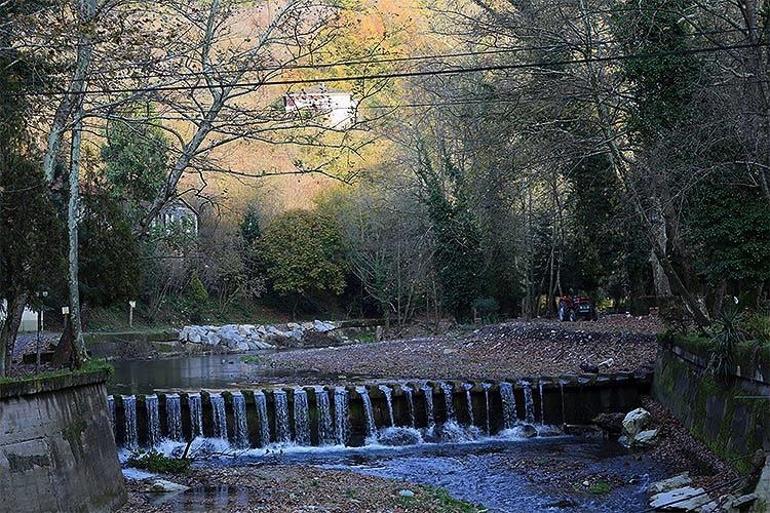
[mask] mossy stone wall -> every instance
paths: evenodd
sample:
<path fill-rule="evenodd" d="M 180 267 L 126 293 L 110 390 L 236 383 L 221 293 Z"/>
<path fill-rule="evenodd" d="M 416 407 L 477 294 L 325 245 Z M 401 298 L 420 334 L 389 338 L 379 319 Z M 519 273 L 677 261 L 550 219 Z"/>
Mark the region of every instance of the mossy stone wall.
<path fill-rule="evenodd" d="M 707 355 L 693 353 L 677 346 L 661 351 L 657 360 L 653 388 L 654 397 L 667 407 L 692 433 L 706 444 L 718 455 L 733 462 L 740 471 L 748 472 L 751 468 L 751 457 L 757 449 L 770 450 L 770 383 L 744 376 L 734 376 L 728 379 L 718 379 L 708 370 Z"/>

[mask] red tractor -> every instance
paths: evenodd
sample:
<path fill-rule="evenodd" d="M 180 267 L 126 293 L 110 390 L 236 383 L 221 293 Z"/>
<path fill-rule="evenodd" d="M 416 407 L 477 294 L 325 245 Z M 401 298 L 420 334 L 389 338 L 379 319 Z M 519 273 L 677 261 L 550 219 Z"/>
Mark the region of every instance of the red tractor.
<path fill-rule="evenodd" d="M 566 295 L 559 298 L 557 313 L 558 319 L 563 322 L 566 321 L 575 321 L 579 319 L 595 321 L 599 318 L 594 301 L 588 296 Z"/>

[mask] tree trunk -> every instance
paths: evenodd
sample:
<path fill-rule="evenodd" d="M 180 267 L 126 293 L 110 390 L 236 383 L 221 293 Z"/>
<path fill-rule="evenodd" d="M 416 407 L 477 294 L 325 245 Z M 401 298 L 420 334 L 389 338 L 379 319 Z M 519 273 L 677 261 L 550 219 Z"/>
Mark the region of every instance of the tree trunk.
<path fill-rule="evenodd" d="M 16 339 L 20 326 L 24 309 L 26 305 L 27 293 L 19 293 L 7 299 L 7 310 L 5 319 L 0 327 L 0 377 L 5 376 L 9 372 Z"/>
<path fill-rule="evenodd" d="M 76 367 L 81 367 L 87 356 L 82 331 L 79 289 L 78 234 L 79 196 L 79 175 L 81 132 L 81 122 L 79 118 L 73 129 L 72 138 L 70 164 L 68 214 L 68 240 L 69 244 L 68 263 L 68 282 L 70 317 L 70 325 L 72 332 L 71 340 L 73 347 L 73 362 Z"/>

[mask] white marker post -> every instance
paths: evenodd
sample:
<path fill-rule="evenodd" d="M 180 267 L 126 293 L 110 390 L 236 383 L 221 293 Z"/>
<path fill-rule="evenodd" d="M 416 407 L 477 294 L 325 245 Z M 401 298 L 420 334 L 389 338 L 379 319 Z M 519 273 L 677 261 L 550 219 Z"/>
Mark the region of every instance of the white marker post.
<path fill-rule="evenodd" d="M 128 302 L 129 306 L 129 327 L 133 327 L 133 312 L 136 306 L 136 301 L 130 301 Z"/>

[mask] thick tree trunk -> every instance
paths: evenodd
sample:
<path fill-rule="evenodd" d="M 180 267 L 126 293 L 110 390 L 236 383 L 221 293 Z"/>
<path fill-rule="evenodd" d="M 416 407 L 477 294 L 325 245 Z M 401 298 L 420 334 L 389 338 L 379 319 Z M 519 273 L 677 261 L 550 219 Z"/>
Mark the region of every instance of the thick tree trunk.
<path fill-rule="evenodd" d="M 16 337 L 18 333 L 21 323 L 24 309 L 26 305 L 27 293 L 19 293 L 7 299 L 7 307 L 6 316 L 0 327 L 0 377 L 7 375 L 10 368 L 12 357 L 14 350 Z"/>

